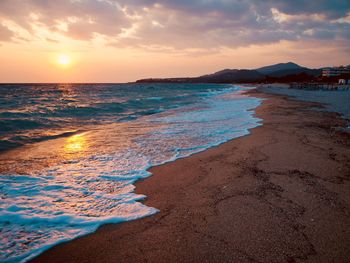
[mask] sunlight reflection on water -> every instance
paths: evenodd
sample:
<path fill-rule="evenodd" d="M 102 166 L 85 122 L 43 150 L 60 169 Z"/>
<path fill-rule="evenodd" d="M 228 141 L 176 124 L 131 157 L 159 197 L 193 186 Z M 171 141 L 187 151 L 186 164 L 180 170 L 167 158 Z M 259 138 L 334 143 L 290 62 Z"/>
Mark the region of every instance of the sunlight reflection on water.
<path fill-rule="evenodd" d="M 72 154 L 81 152 L 87 150 L 87 149 L 89 146 L 89 145 L 86 140 L 85 135 L 85 133 L 81 133 L 72 136 L 66 139 L 66 143 L 64 147 L 66 153 L 68 154 Z"/>

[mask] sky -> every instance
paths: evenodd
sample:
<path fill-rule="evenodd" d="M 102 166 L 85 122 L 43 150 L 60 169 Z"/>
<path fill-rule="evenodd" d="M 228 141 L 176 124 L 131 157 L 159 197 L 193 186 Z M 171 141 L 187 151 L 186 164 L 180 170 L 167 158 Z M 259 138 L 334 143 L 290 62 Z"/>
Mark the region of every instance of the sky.
<path fill-rule="evenodd" d="M 313 68 L 350 64 L 350 0 L 182 0 L 170 1 L 134 0 L 0 0 L 0 82 L 126 82 L 149 77 L 175 77 L 196 76 L 214 72 L 226 68 L 246 68 L 251 69 L 276 63 L 292 61 L 301 65 Z"/>

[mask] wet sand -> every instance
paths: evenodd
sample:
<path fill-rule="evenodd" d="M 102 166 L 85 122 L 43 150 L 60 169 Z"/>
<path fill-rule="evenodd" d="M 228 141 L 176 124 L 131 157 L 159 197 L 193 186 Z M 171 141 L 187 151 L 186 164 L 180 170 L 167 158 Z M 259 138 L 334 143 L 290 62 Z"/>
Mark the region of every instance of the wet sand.
<path fill-rule="evenodd" d="M 36 258 L 33 262 L 350 262 L 350 134 L 341 130 L 347 124 L 338 114 L 311 110 L 320 104 L 298 101 L 278 95 L 265 94 L 259 91 L 252 91 L 251 95 L 267 99 L 256 111 L 257 117 L 264 119 L 264 125 L 252 130 L 250 135 L 236 139 L 201 153 L 151 169 L 153 176 L 136 184 L 138 193 L 147 195 L 146 205 L 158 208 L 160 213 L 143 219 L 116 225 L 105 225 L 95 233 L 55 247 Z"/>

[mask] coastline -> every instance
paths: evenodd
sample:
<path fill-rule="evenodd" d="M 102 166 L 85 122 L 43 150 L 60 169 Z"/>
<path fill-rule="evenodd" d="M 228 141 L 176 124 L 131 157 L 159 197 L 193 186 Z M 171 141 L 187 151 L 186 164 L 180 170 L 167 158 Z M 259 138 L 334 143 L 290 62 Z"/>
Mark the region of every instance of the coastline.
<path fill-rule="evenodd" d="M 256 91 L 251 91 L 251 95 L 267 99 L 256 109 L 256 116 L 264 120 L 264 125 L 253 129 L 250 135 L 238 138 L 200 153 L 159 166 L 151 169 L 153 176 L 136 183 L 136 191 L 149 197 L 144 203 L 160 210 L 158 214 L 142 219 L 115 225 L 105 225 L 94 233 L 54 247 L 33 260 L 35 262 L 116 262 L 139 262 L 143 261 L 160 262 L 292 262 L 300 261 L 311 262 L 345 262 L 350 259 L 350 186 L 350 158 L 349 135 L 334 128 L 346 126 L 346 122 L 335 113 L 316 111 L 308 109 L 320 104 L 298 101 L 282 96 L 266 94 Z"/>

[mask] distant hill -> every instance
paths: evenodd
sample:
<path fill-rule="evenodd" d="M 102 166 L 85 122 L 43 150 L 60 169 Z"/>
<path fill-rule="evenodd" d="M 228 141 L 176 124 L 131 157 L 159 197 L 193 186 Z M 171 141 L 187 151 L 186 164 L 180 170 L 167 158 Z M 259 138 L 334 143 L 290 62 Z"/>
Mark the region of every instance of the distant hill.
<path fill-rule="evenodd" d="M 303 73 L 305 73 L 312 76 L 318 76 L 322 74 L 322 69 L 311 69 L 304 67 L 292 62 L 287 62 L 289 63 L 281 63 L 256 69 L 258 72 L 267 76 L 280 78 L 278 77 L 284 77 L 290 75 L 297 75 Z"/>
<path fill-rule="evenodd" d="M 288 63 L 280 63 L 268 66 L 262 67 L 255 70 L 259 72 L 260 73 L 266 75 L 268 75 L 275 72 L 281 71 L 292 70 L 296 70 L 304 68 L 295 63 L 291 62 L 286 62 Z"/>
<path fill-rule="evenodd" d="M 267 74 L 267 76 L 278 77 L 282 77 L 290 75 L 300 74 L 301 73 L 305 73 L 312 76 L 318 76 L 322 74 L 322 69 L 315 69 L 303 68 L 300 68 L 296 69 L 289 69 L 276 71 L 269 74 Z"/>
<path fill-rule="evenodd" d="M 190 78 L 165 78 L 161 79 L 157 78 L 143 79 L 137 81 L 137 83 L 157 83 L 155 82 L 162 83 L 240 83 L 255 82 L 264 80 L 265 76 L 254 70 L 249 70 L 241 69 L 243 70 L 233 69 L 226 69 L 221 71 L 211 74 Z"/>
<path fill-rule="evenodd" d="M 254 82 L 258 81 L 263 80 L 265 76 L 254 70 L 248 70 L 244 69 L 240 70 L 236 69 L 224 69 L 226 70 L 219 71 L 215 73 L 198 77 L 193 79 L 197 82 L 221 83 L 240 82 Z"/>
<path fill-rule="evenodd" d="M 138 80 L 137 82 L 141 83 L 148 82 L 152 83 L 157 82 L 184 83 L 247 83 L 251 82 L 278 81 L 283 81 L 296 80 L 299 78 L 303 80 L 311 80 L 321 75 L 322 73 L 322 69 L 312 69 L 304 67 L 292 62 L 285 63 L 281 63 L 267 66 L 252 70 L 246 69 L 225 69 L 214 73 L 201 76 L 197 77 L 187 78 L 172 78 L 154 79 L 154 78 Z"/>

